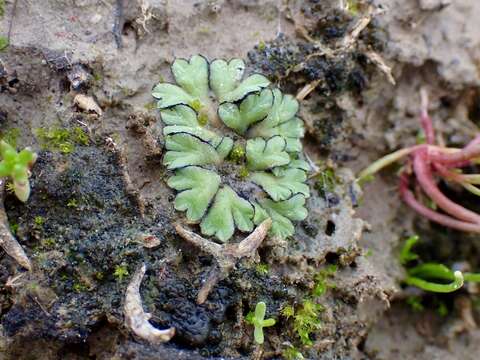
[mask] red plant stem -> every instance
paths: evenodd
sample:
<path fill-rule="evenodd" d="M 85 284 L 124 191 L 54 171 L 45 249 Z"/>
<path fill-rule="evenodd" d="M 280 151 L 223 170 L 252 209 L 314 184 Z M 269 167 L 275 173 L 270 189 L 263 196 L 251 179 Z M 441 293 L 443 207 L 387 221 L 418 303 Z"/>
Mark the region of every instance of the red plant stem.
<path fill-rule="evenodd" d="M 444 178 L 448 180 L 454 181 L 458 183 L 463 183 L 466 181 L 465 180 L 462 176 L 462 174 L 458 174 L 452 171 L 448 170 L 448 168 L 443 165 L 439 163 L 433 163 L 433 166 L 436 171 Z"/>
<path fill-rule="evenodd" d="M 428 113 L 428 97 L 427 93 L 423 88 L 420 93 L 421 97 L 421 115 L 420 117 L 421 125 L 424 131 L 427 144 L 433 144 L 434 142 L 434 130 L 432 120 L 429 116 Z"/>
<path fill-rule="evenodd" d="M 473 223 L 460 221 L 446 215 L 444 215 L 430 209 L 417 201 L 413 194 L 408 188 L 408 178 L 406 174 L 402 174 L 400 178 L 400 182 L 399 191 L 403 201 L 414 210 L 421 215 L 430 220 L 437 223 L 442 225 L 459 230 L 469 232 L 480 233 L 480 224 Z"/>
<path fill-rule="evenodd" d="M 480 135 L 477 135 L 467 146 L 460 150 L 456 152 L 452 153 L 443 153 L 435 149 L 429 149 L 429 157 L 432 161 L 439 162 L 446 164 L 459 163 L 467 161 L 480 156 Z"/>
<path fill-rule="evenodd" d="M 438 188 L 432 175 L 428 158 L 427 152 L 423 150 L 419 150 L 413 154 L 413 167 L 418 182 L 424 192 L 429 196 L 431 200 L 447 213 L 460 220 L 463 220 L 468 222 L 480 224 L 480 215 L 477 214 L 455 203 L 446 197 Z"/>

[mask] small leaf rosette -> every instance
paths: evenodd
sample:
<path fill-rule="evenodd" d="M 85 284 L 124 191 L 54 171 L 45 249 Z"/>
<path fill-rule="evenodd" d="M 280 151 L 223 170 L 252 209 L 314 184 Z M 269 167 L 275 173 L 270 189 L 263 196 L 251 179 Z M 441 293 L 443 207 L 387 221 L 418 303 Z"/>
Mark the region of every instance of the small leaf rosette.
<path fill-rule="evenodd" d="M 153 96 L 157 99 L 163 124 L 166 152 L 162 163 L 174 174 L 168 179 L 168 186 L 177 191 L 174 205 L 176 210 L 184 211 L 189 222 L 199 223 L 202 235 L 214 236 L 221 242 L 227 242 L 237 230 L 247 233 L 269 216 L 273 221 L 270 235 L 283 238 L 293 235 L 295 230 L 293 222 L 305 219 L 308 214 L 304 204 L 309 195 L 309 188 L 306 183 L 309 166 L 303 159 L 301 138 L 304 134 L 303 121 L 297 117 L 298 103 L 292 95 L 283 95 L 279 89 L 272 89 L 267 78 L 259 74 L 254 74 L 243 79 L 245 64 L 241 59 L 207 61 L 204 57 L 196 55 L 187 60 L 178 58 L 172 65 L 172 72 L 177 84 L 159 83 L 153 90 Z"/>
<path fill-rule="evenodd" d="M 37 158 L 37 154 L 33 152 L 28 148 L 23 150 L 18 153 L 11 145 L 0 139 L 0 156 L 2 159 L 0 162 L 0 178 L 7 177 L 11 179 L 13 191 L 19 200 L 23 202 L 27 201 L 30 195 L 30 184 L 29 180 L 31 167 L 35 162 Z"/>

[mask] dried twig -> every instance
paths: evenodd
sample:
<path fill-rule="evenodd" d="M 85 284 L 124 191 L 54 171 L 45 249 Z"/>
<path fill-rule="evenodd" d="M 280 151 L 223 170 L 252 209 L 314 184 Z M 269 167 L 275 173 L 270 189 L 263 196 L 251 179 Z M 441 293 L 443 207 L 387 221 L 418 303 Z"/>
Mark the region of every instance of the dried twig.
<path fill-rule="evenodd" d="M 132 330 L 134 334 L 152 344 L 156 344 L 169 341 L 175 335 L 175 328 L 172 327 L 164 330 L 157 329 L 148 321 L 151 317 L 151 314 L 144 312 L 140 293 L 140 286 L 146 271 L 146 267 L 144 264 L 135 272 L 127 288 L 124 307 L 125 321 L 127 327 Z"/>
<path fill-rule="evenodd" d="M 318 79 L 307 84 L 297 93 L 296 98 L 298 101 L 302 101 L 317 87 L 320 82 L 320 80 Z"/>
<path fill-rule="evenodd" d="M 6 253 L 16 260 L 20 265 L 30 271 L 32 270 L 32 266 L 30 261 L 27 256 L 22 247 L 15 238 L 11 232 L 9 228 L 8 220 L 4 206 L 4 194 L 5 180 L 0 180 L 0 245 Z"/>
<path fill-rule="evenodd" d="M 365 53 L 365 54 L 371 62 L 377 66 L 385 75 L 387 78 L 387 80 L 393 85 L 397 84 L 392 74 L 392 70 L 390 66 L 387 65 L 381 56 L 377 53 L 373 51 L 369 51 Z"/>
<path fill-rule="evenodd" d="M 271 218 L 263 221 L 252 233 L 239 243 L 233 244 L 220 245 L 202 237 L 195 233 L 184 228 L 178 224 L 175 227 L 178 234 L 186 240 L 198 247 L 203 251 L 212 255 L 215 259 L 218 265 L 211 269 L 210 274 L 197 295 L 197 303 L 201 304 L 205 302 L 210 292 L 218 282 L 227 277 L 228 275 L 239 259 L 246 257 L 251 257 L 256 254 L 256 250 L 265 238 L 272 224 Z"/>

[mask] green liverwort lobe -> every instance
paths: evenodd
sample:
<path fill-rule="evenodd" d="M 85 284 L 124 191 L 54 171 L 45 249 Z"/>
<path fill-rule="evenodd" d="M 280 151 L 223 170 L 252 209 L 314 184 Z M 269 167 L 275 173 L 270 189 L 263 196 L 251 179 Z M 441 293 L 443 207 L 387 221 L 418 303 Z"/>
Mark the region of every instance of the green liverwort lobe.
<path fill-rule="evenodd" d="M 245 64 L 241 59 L 207 61 L 204 57 L 197 55 L 187 59 L 176 59 L 172 65 L 172 73 L 176 83 L 160 83 L 154 87 L 152 94 L 158 101 L 157 105 L 161 115 L 166 152 L 162 163 L 173 173 L 167 182 L 168 186 L 177 191 L 174 206 L 177 211 L 183 211 L 189 222 L 199 224 L 202 235 L 212 236 L 221 242 L 226 242 L 234 236 L 236 230 L 248 233 L 268 217 L 272 219 L 271 235 L 283 238 L 294 235 L 295 229 L 294 222 L 302 220 L 307 216 L 306 200 L 310 195 L 307 179 L 308 165 L 304 160 L 301 138 L 304 134 L 304 123 L 296 115 L 299 105 L 295 98 L 271 87 L 268 78 L 257 73 L 244 78 Z"/>

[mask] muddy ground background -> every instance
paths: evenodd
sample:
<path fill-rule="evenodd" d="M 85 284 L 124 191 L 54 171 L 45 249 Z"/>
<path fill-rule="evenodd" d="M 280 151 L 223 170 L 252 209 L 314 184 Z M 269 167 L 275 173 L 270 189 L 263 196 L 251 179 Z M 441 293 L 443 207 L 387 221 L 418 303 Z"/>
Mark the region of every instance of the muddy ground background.
<path fill-rule="evenodd" d="M 381 155 L 415 142 L 418 134 L 419 88 L 426 87 L 431 96 L 430 110 L 442 142 L 454 145 L 465 144 L 480 123 L 480 3 L 475 0 L 381 0 L 369 4 L 359 1 L 170 0 L 106 1 L 75 0 L 7 1 L 1 3 L 0 34 L 9 39 L 9 46 L 0 53 L 1 65 L 0 123 L 2 135 L 16 138 L 18 146 L 31 146 L 41 154 L 32 175 L 33 196 L 25 206 L 8 196 L 5 203 L 11 226 L 36 266 L 32 274 L 26 274 L 2 252 L 0 263 L 0 359 L 166 359 L 284 357 L 290 343 L 310 359 L 475 359 L 479 349 L 475 287 L 440 299 L 447 305 L 447 315 L 438 315 L 433 300 L 426 298 L 424 311 L 415 311 L 405 303 L 412 291 L 398 285 L 404 274 L 397 255 L 400 241 L 417 232 L 423 237 L 424 253 L 441 262 L 468 261 L 473 270 L 479 270 L 479 239 L 434 226 L 412 214 L 397 198 L 394 171 L 384 173 L 360 190 L 353 184 L 354 173 Z M 310 217 L 297 226 L 298 234 L 286 243 L 267 242 L 260 251 L 261 264 L 268 264 L 268 275 L 260 274 L 255 264 L 242 263 L 218 287 L 204 306 L 195 305 L 196 291 L 213 259 L 198 253 L 176 236 L 172 224 L 179 219 L 171 206 L 172 193 L 165 185 L 165 172 L 161 165 L 162 145 L 159 117 L 150 93 L 156 82 L 171 79 L 169 64 L 177 57 L 187 57 L 199 53 L 211 58 L 244 57 L 251 71 L 261 71 L 285 91 L 295 94 L 309 84 L 313 89 L 302 102 L 301 115 L 306 124 L 305 150 L 321 169 L 330 166 L 337 176 L 333 186 L 320 186 L 318 177 L 310 181 L 315 193 L 309 203 Z M 169 344 L 153 346 L 132 337 L 123 324 L 123 298 L 128 279 L 142 261 L 150 267 L 141 293 L 157 327 L 176 326 L 177 334 Z M 313 346 L 303 347 L 287 319 L 282 319 L 279 309 L 286 304 L 301 304 L 314 285 L 314 274 L 329 264 L 336 264 L 335 287 L 322 296 L 321 328 L 313 335 Z M 261 299 L 267 300 L 269 314 L 278 319 L 278 325 L 266 331 L 267 340 L 262 350 L 252 345 L 252 328 L 244 322 L 244 315 Z M 74 101 L 76 94 L 89 95 L 102 110 L 86 109 Z M 154 249 L 142 246 L 144 237 L 153 235 L 161 241 Z M 60 141 L 47 131 L 54 129 L 67 129 Z M 352 32 L 364 18 L 369 23 L 356 37 Z M 126 277 L 115 275 L 118 268 L 128 271 Z M 14 285 L 7 281 L 24 273 Z M 372 53 L 384 60 L 383 68 Z"/>

